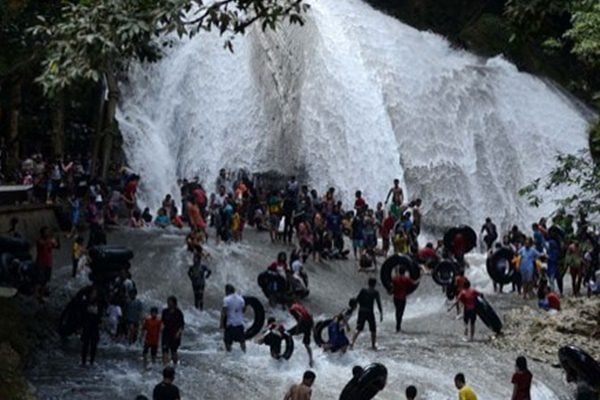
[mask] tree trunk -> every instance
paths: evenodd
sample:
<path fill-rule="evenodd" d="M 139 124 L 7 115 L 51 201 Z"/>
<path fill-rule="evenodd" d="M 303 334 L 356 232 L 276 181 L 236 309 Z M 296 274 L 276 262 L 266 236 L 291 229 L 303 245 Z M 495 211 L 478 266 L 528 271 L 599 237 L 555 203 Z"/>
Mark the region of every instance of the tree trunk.
<path fill-rule="evenodd" d="M 113 144 L 113 140 L 117 129 L 115 117 L 120 94 L 119 92 L 118 83 L 113 71 L 111 67 L 106 72 L 106 79 L 108 90 L 108 97 L 103 136 L 102 172 L 101 176 L 104 181 L 107 177 L 111 160 L 111 156 Z"/>
<path fill-rule="evenodd" d="M 94 123 L 95 130 L 92 148 L 91 163 L 90 170 L 92 176 L 96 176 L 96 173 L 98 169 L 98 161 L 103 135 L 104 125 L 104 119 L 105 109 L 106 103 L 104 98 L 105 94 L 105 86 L 103 82 L 99 86 L 99 99 L 97 112 Z"/>
<path fill-rule="evenodd" d="M 64 90 L 61 90 L 56 93 L 56 97 L 53 99 L 52 122 L 52 142 L 53 154 L 55 157 L 64 156 L 65 146 L 65 134 L 64 130 L 65 112 L 65 94 Z"/>
<path fill-rule="evenodd" d="M 16 168 L 20 153 L 19 132 L 20 113 L 21 109 L 22 95 L 22 82 L 20 78 L 16 78 L 11 84 L 10 90 L 9 127 L 9 131 L 7 147 L 8 154 L 7 155 L 7 161 L 8 167 L 11 172 Z"/>

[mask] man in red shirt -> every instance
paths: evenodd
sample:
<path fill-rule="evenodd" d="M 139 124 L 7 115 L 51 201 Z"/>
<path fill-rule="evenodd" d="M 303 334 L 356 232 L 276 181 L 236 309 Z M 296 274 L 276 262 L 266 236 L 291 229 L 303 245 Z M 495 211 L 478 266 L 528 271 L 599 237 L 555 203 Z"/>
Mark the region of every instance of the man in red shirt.
<path fill-rule="evenodd" d="M 429 242 L 428 242 L 424 248 L 423 248 L 418 251 L 418 255 L 420 262 L 421 262 L 427 266 L 430 261 L 431 260 L 438 259 L 438 257 L 433 245 L 433 243 Z"/>
<path fill-rule="evenodd" d="M 408 271 L 403 271 L 403 272 L 395 276 L 392 282 L 392 292 L 394 301 L 396 320 L 396 331 L 397 333 L 401 331 L 402 320 L 406 304 L 406 299 L 412 289 L 418 284 L 418 280 L 414 281 L 408 276 Z"/>
<path fill-rule="evenodd" d="M 393 230 L 395 223 L 394 217 L 389 213 L 384 220 L 380 229 L 380 234 L 382 238 L 382 245 L 383 257 L 387 256 L 390 246 L 390 239 L 391 231 Z"/>
<path fill-rule="evenodd" d="M 312 351 L 310 345 L 314 322 L 311 314 L 300 302 L 296 301 L 289 306 L 289 313 L 297 320 L 297 325 L 289 330 L 289 334 L 293 336 L 303 334 L 303 343 L 307 351 L 309 358 L 309 366 L 313 367 L 313 360 Z"/>
<path fill-rule="evenodd" d="M 470 282 L 467 279 L 464 283 L 464 289 L 459 294 L 456 301 L 453 304 L 448 310 L 449 311 L 458 306 L 459 302 L 463 304 L 463 318 L 465 325 L 465 337 L 469 335 L 469 341 L 473 340 L 475 331 L 476 311 L 477 299 L 481 294 L 476 290 L 471 288 Z M 470 328 L 470 336 L 469 333 L 469 326 Z"/>
<path fill-rule="evenodd" d="M 39 238 L 36 244 L 37 252 L 36 262 L 39 275 L 37 293 L 39 302 L 45 302 L 44 296 L 47 296 L 48 290 L 47 286 L 51 278 L 51 274 L 53 265 L 53 250 L 60 248 L 60 243 L 59 239 L 55 239 L 51 234 L 48 227 L 42 227 L 40 231 L 40 240 Z"/>

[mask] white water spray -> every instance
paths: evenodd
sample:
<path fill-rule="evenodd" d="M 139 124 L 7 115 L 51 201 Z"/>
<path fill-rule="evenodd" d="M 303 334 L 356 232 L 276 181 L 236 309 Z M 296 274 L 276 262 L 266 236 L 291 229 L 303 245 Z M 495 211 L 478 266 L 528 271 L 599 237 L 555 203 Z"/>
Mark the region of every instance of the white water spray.
<path fill-rule="evenodd" d="M 245 167 L 252 171 L 275 170 L 303 175 L 320 191 L 331 185 L 339 187 L 347 200 L 353 191 L 362 188 L 371 204 L 382 199 L 394 178 L 400 177 L 411 198 L 422 197 L 429 227 L 451 226 L 459 222 L 477 223 L 489 215 L 504 225 L 533 216 L 517 194 L 518 189 L 551 169 L 556 151 L 573 152 L 586 146 L 587 112 L 554 87 L 528 74 L 519 73 L 515 67 L 501 58 L 484 59 L 451 48 L 441 36 L 415 30 L 357 0 L 321 0 L 313 3 L 304 27 L 284 26 L 275 33 L 262 33 L 257 29 L 235 42 L 235 55 L 223 50 L 221 37 L 208 33 L 177 43 L 159 64 L 133 67 L 118 115 L 125 140 L 127 157 L 132 167 L 143 175 L 142 200 L 156 207 L 164 194 L 177 192 L 176 178 L 200 175 L 212 191 L 212 182 L 220 167 Z"/>

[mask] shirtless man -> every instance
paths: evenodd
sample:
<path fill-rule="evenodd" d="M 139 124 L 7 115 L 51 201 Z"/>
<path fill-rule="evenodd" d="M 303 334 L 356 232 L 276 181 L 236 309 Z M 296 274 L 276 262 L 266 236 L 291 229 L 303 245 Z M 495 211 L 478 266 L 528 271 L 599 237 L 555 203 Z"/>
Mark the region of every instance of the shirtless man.
<path fill-rule="evenodd" d="M 311 400 L 312 390 L 311 388 L 316 378 L 315 372 L 310 371 L 306 371 L 303 376 L 303 379 L 301 383 L 292 385 L 286 394 L 283 400 Z"/>
<path fill-rule="evenodd" d="M 400 187 L 400 183 L 399 179 L 394 179 L 394 185 L 389 191 L 386 197 L 385 204 L 387 205 L 390 197 L 392 197 L 393 202 L 401 205 L 402 204 L 404 199 L 403 192 L 402 188 Z"/>

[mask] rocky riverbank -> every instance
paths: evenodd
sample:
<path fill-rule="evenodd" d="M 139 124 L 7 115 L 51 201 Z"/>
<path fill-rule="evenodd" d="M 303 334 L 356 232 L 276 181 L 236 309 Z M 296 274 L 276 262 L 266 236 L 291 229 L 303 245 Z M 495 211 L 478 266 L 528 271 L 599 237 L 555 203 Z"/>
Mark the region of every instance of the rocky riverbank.
<path fill-rule="evenodd" d="M 558 364 L 557 351 L 559 347 L 569 344 L 577 345 L 593 356 L 596 360 L 600 360 L 600 298 L 567 298 L 562 301 L 562 311 L 555 313 L 549 313 L 527 306 L 511 310 L 505 316 L 504 336 L 492 342 L 496 347 L 518 351 L 530 357 L 546 362 Z"/>

